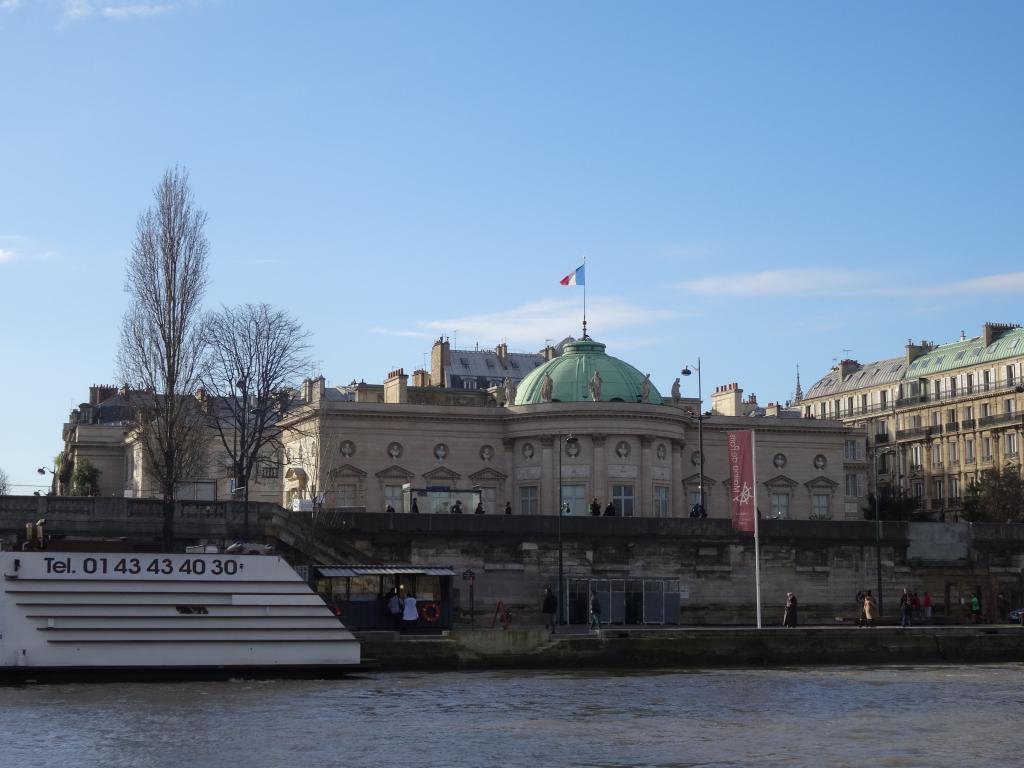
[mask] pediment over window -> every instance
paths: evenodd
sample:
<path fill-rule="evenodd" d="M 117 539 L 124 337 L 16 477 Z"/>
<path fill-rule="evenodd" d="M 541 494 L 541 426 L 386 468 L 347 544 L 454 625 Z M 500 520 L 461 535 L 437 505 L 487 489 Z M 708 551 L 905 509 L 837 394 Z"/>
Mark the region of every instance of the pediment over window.
<path fill-rule="evenodd" d="M 427 472 L 422 475 L 429 485 L 456 485 L 461 477 L 461 475 L 448 467 L 440 466 Z"/>
<path fill-rule="evenodd" d="M 503 482 L 507 479 L 507 475 L 496 470 L 490 467 L 486 467 L 468 476 L 470 480 L 476 483 L 483 482 Z"/>
<path fill-rule="evenodd" d="M 834 491 L 839 485 L 838 483 L 825 476 L 819 476 L 806 482 L 805 487 L 811 490 L 821 490 Z"/>
<path fill-rule="evenodd" d="M 696 488 L 700 486 L 700 473 L 696 473 L 687 477 L 683 478 L 682 483 L 684 486 Z M 704 484 L 705 488 L 713 487 L 716 483 L 714 479 L 704 474 Z"/>
<path fill-rule="evenodd" d="M 375 476 L 380 479 L 401 480 L 408 483 L 416 474 L 398 465 L 393 465 L 375 473 Z"/>
<path fill-rule="evenodd" d="M 347 464 L 333 469 L 328 473 L 331 478 L 347 477 L 356 478 L 364 478 L 368 475 L 366 472 L 350 464 Z"/>
<path fill-rule="evenodd" d="M 767 488 L 775 490 L 791 490 L 795 488 L 799 485 L 798 482 L 787 476 L 781 474 L 765 481 L 764 484 Z"/>

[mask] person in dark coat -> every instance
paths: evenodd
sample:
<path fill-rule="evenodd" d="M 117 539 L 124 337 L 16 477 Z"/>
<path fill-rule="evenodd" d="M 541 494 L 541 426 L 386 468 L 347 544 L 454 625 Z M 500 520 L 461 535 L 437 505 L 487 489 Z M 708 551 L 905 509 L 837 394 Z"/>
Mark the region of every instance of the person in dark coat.
<path fill-rule="evenodd" d="M 418 514 L 419 512 L 417 501 L 414 497 L 411 503 L 411 508 L 410 512 L 414 514 Z"/>
<path fill-rule="evenodd" d="M 545 628 L 549 628 L 553 633 L 556 627 L 557 599 L 550 587 L 545 587 L 542 608 L 542 612 L 545 617 Z"/>
<path fill-rule="evenodd" d="M 481 514 L 485 514 L 485 510 L 481 500 L 478 504 L 474 512 L 474 514 L 481 515 Z"/>
<path fill-rule="evenodd" d="M 616 510 L 614 504 L 611 502 L 609 502 L 604 511 L 604 516 L 616 516 Z"/>
<path fill-rule="evenodd" d="M 797 598 L 793 592 L 788 592 L 785 607 L 783 623 L 783 627 L 796 627 L 798 619 L 797 614 Z"/>
<path fill-rule="evenodd" d="M 590 628 L 600 631 L 600 621 L 602 606 L 595 590 L 592 594 L 590 604 Z"/>
<path fill-rule="evenodd" d="M 601 506 L 597 498 L 595 497 L 592 502 L 590 506 L 590 512 L 592 516 L 601 516 Z"/>
<path fill-rule="evenodd" d="M 462 509 L 461 500 L 456 500 L 456 502 L 452 505 L 450 509 L 450 513 L 455 514 L 462 514 Z"/>
<path fill-rule="evenodd" d="M 506 504 L 504 508 L 504 514 L 507 515 L 511 515 L 513 514 L 511 502 L 506 500 Z"/>

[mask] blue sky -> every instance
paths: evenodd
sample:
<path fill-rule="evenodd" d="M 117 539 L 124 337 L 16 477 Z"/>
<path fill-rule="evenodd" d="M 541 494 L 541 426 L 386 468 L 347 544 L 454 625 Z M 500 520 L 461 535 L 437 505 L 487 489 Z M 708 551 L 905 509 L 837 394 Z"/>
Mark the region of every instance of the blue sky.
<path fill-rule="evenodd" d="M 61 425 L 94 383 L 113 383 L 120 318 L 127 304 L 122 275 L 137 220 L 165 168 L 186 165 L 198 203 L 208 211 L 211 248 L 209 307 L 265 300 L 296 315 L 312 333 L 317 366 L 331 384 L 380 380 L 393 367 L 418 368 L 437 334 L 454 335 L 460 347 L 506 342 L 523 352 L 579 331 L 583 290 L 557 284 L 587 256 L 589 330 L 667 391 L 681 366 L 702 357 L 704 391 L 734 380 L 762 402 L 791 398 L 797 364 L 806 388 L 845 355 L 865 361 L 900 354 L 907 338 L 947 341 L 978 333 L 983 321 L 1022 321 L 1024 228 L 1024 49 L 1019 45 L 1024 9 L 1019 3 L 648 2 L 390 3 L 94 0 L 0 0 L 0 398 L 8 407 L 0 429 L 0 468 L 26 493 L 61 447 Z"/>

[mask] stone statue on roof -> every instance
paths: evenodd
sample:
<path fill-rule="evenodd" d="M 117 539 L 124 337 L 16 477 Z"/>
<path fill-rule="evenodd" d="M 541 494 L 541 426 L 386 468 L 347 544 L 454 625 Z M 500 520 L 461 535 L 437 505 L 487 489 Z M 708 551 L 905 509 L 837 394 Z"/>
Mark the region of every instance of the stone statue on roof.
<path fill-rule="evenodd" d="M 641 402 L 648 402 L 651 388 L 650 373 L 646 373 L 641 385 Z"/>
<path fill-rule="evenodd" d="M 589 381 L 588 387 L 593 401 L 598 402 L 601 397 L 601 390 L 602 382 L 599 371 L 595 370 L 594 374 Z"/>
<path fill-rule="evenodd" d="M 545 372 L 540 392 L 543 402 L 551 402 L 553 393 L 553 381 L 549 373 Z"/>
<path fill-rule="evenodd" d="M 674 404 L 678 404 L 681 398 L 680 382 L 680 378 L 677 377 L 674 382 L 671 389 L 671 396 Z"/>
<path fill-rule="evenodd" d="M 505 395 L 505 406 L 513 406 L 515 402 L 517 388 L 511 377 L 505 377 L 503 384 Z"/>

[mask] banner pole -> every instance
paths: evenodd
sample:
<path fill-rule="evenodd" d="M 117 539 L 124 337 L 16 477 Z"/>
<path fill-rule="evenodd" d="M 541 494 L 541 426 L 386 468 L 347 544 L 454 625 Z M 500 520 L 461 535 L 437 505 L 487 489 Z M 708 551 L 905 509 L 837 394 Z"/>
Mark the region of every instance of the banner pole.
<path fill-rule="evenodd" d="M 584 254 L 584 291 L 583 314 L 583 336 L 585 340 L 587 337 L 586 307 L 587 277 L 586 272 L 586 254 Z"/>
<path fill-rule="evenodd" d="M 762 629 L 762 615 L 760 573 L 759 538 L 759 523 L 756 448 L 756 430 L 751 430 L 752 461 L 754 517 L 754 534 L 755 568 L 756 620 L 758 629 Z"/>

